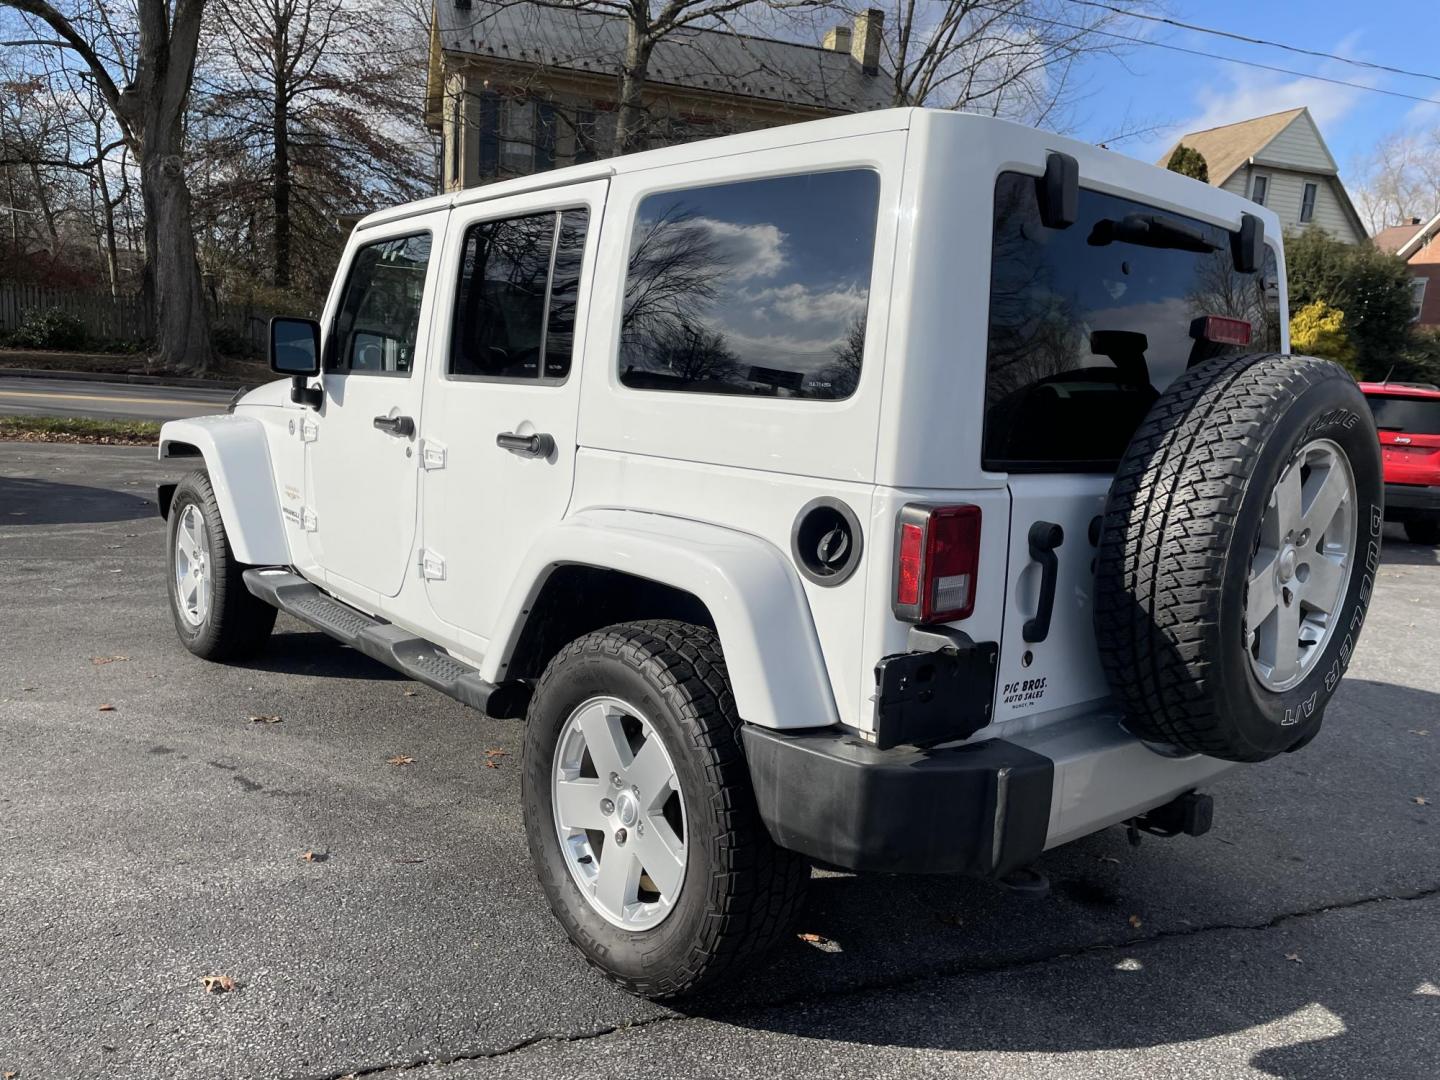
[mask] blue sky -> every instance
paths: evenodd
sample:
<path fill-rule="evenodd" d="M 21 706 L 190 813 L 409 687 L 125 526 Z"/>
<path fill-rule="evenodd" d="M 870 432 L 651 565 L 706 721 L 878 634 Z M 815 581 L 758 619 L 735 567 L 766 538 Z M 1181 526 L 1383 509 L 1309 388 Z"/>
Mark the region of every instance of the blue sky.
<path fill-rule="evenodd" d="M 1304 105 L 1309 106 L 1347 181 L 1379 138 L 1400 129 L 1440 128 L 1440 105 L 1425 105 L 1373 93 L 1147 46 L 1133 46 L 1120 58 L 1098 57 L 1088 61 L 1083 76 L 1085 97 L 1076 105 L 1069 132 L 1088 141 L 1106 141 L 1119 132 L 1154 125 L 1160 130 L 1112 144 L 1113 149 L 1150 161 L 1163 152 L 1178 134 Z M 1440 54 L 1435 47 L 1435 31 L 1440 25 L 1440 0 L 1203 0 L 1169 0 L 1167 15 L 1187 22 L 1440 76 Z M 1440 100 L 1440 81 L 1403 77 L 1129 19 L 1134 34 L 1170 44 Z"/>

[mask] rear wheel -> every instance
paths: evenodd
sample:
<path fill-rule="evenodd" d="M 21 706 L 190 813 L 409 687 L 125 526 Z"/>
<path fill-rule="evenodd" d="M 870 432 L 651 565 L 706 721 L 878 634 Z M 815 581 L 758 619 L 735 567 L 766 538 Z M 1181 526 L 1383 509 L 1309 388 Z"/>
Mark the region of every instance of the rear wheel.
<path fill-rule="evenodd" d="M 524 755 L 523 798 L 528 840 L 534 865 L 553 911 L 585 958 L 619 985 L 644 996 L 663 999 L 695 993 L 775 944 L 793 925 L 809 875 L 808 863 L 773 844 L 758 814 L 740 741 L 739 727 L 718 642 L 708 629 L 671 620 L 617 625 L 585 636 L 568 645 L 546 668 L 529 706 Z"/>
<path fill-rule="evenodd" d="M 1366 401 L 1348 374 L 1331 363 L 1307 357 L 1245 356 L 1214 359 L 1187 372 L 1160 397 L 1128 447 L 1107 500 L 1096 578 L 1096 630 L 1102 661 L 1132 730 L 1144 738 L 1234 761 L 1259 761 L 1308 742 L 1320 727 L 1325 707 L 1350 659 L 1366 611 L 1379 554 L 1382 480 L 1378 440 Z"/>
<path fill-rule="evenodd" d="M 1434 519 L 1422 519 L 1404 522 L 1404 529 L 1408 540 L 1415 544 L 1431 546 L 1440 545 L 1440 520 Z"/>
<path fill-rule="evenodd" d="M 171 501 L 167 527 L 170 605 L 178 635 L 187 648 L 198 656 L 214 660 L 238 658 L 258 652 L 272 631 L 277 611 L 248 592 L 241 577 L 245 566 L 235 559 L 207 473 L 199 471 L 190 474 L 177 486 Z"/>

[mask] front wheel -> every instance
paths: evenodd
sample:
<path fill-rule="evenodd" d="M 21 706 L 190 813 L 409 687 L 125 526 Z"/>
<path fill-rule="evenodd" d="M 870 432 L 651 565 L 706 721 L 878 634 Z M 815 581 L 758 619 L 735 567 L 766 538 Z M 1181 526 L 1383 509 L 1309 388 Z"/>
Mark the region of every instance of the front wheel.
<path fill-rule="evenodd" d="M 277 611 L 247 591 L 241 576 L 245 567 L 235 559 L 208 475 L 201 470 L 190 474 L 174 490 L 168 518 L 168 593 L 173 618 L 180 640 L 194 654 L 210 660 L 232 659 L 252 654 L 261 648 L 272 631 Z"/>
<path fill-rule="evenodd" d="M 523 802 L 531 856 L 552 910 L 588 961 L 627 990 L 651 998 L 674 998 L 707 988 L 744 958 L 761 954 L 789 930 L 801 902 L 810 867 L 799 857 L 775 846 L 759 816 L 740 742 L 739 724 L 717 640 L 708 629 L 671 620 L 616 625 L 575 640 L 550 662 L 530 703 L 524 751 Z"/>
<path fill-rule="evenodd" d="M 1440 519 L 1418 519 L 1405 522 L 1404 528 L 1407 539 L 1411 542 L 1420 545 L 1433 546 L 1440 545 Z"/>

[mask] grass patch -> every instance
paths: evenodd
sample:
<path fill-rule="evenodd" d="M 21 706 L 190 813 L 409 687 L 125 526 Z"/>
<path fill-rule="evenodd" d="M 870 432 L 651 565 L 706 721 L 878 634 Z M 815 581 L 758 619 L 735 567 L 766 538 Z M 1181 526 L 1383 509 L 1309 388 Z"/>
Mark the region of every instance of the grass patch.
<path fill-rule="evenodd" d="M 28 442 L 147 446 L 156 444 L 161 424 L 157 422 L 80 418 L 25 416 L 16 417 L 0 416 L 0 440 Z"/>

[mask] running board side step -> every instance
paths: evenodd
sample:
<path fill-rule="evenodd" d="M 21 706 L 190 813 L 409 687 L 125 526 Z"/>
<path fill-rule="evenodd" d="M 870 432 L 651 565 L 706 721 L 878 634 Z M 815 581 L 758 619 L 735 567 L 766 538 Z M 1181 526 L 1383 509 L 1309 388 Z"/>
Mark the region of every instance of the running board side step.
<path fill-rule="evenodd" d="M 314 627 L 367 656 L 386 665 L 469 706 L 496 717 L 522 716 L 528 689 L 522 683 L 497 686 L 482 679 L 476 669 L 454 658 L 441 647 L 383 620 L 371 617 L 337 600 L 299 576 L 283 570 L 252 568 L 242 574 L 246 589 L 256 597 Z"/>

